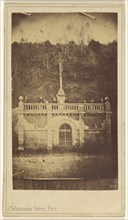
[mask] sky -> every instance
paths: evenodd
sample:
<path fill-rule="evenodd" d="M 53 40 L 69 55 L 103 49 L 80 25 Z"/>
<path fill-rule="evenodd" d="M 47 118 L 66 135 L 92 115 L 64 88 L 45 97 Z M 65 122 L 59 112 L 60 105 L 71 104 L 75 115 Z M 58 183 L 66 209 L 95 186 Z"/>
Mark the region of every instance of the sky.
<path fill-rule="evenodd" d="M 12 42 L 21 42 L 22 39 L 27 42 L 38 43 L 43 42 L 49 40 L 53 44 L 61 43 L 65 44 L 72 40 L 79 44 L 82 40 L 86 45 L 92 39 L 100 42 L 101 43 L 106 44 L 115 40 L 117 40 L 117 13 L 93 13 L 87 12 L 88 16 L 81 13 L 34 13 L 30 14 L 20 13 L 12 13 Z M 97 19 L 93 19 L 91 16 L 95 17 Z"/>

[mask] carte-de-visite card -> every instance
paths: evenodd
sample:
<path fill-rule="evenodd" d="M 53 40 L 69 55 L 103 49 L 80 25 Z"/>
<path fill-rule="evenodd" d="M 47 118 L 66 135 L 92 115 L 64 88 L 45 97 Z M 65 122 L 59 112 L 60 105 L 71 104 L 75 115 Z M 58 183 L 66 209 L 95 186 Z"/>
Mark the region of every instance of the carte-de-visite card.
<path fill-rule="evenodd" d="M 3 207 L 3 215 L 11 217 L 117 217 L 124 215 L 124 109 L 124 39 L 125 29 L 124 16 L 125 6 L 120 2 L 88 2 L 84 1 L 74 2 L 48 2 L 5 3 L 5 81 L 5 115 L 4 122 L 5 126 L 4 159 L 4 184 Z"/>

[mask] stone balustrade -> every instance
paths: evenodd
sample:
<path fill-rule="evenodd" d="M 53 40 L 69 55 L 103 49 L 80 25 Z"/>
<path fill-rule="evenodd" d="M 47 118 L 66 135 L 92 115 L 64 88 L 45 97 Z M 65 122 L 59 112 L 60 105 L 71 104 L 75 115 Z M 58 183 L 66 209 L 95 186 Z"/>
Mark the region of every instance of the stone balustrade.
<path fill-rule="evenodd" d="M 39 111 L 42 112 L 46 112 L 46 113 L 50 111 L 51 112 L 56 112 L 60 111 L 69 112 L 100 112 L 100 113 L 105 111 L 105 107 L 104 103 L 66 103 L 62 104 L 54 103 L 23 103 L 23 109 L 21 109 L 25 112 L 35 112 Z"/>

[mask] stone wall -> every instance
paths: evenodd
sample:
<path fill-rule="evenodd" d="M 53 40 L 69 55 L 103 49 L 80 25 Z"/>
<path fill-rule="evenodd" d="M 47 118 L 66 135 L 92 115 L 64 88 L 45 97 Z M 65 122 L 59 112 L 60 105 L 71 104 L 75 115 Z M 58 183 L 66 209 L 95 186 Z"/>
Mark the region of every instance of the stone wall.
<path fill-rule="evenodd" d="M 42 130 L 38 131 L 40 130 L 30 130 L 32 131 L 27 130 L 29 131 L 24 131 L 24 147 L 27 148 L 25 149 L 30 148 L 34 150 L 41 149 L 46 149 L 47 147 L 47 132 Z"/>
<path fill-rule="evenodd" d="M 47 123 L 47 116 L 45 115 L 41 115 L 35 114 L 37 115 L 25 115 L 24 118 L 28 123 L 32 124 L 36 124 L 38 128 L 43 128 Z"/>
<path fill-rule="evenodd" d="M 46 149 L 47 147 L 47 143 L 48 133 L 46 125 L 47 123 L 47 115 L 25 115 L 24 118 L 26 122 L 27 120 L 27 126 L 29 127 L 24 127 L 24 141 L 23 143 L 25 148 L 30 148 L 35 150 L 38 149 Z M 104 119 L 105 119 L 104 115 L 87 115 L 83 117 L 83 120 L 84 124 L 88 126 L 88 129 L 85 129 L 84 133 L 84 137 L 81 141 L 85 144 L 104 144 L 106 141 L 106 134 L 104 128 L 103 130 Z M 59 147 L 58 144 L 56 146 L 57 141 L 56 141 L 59 130 L 55 132 L 54 128 L 51 133 L 52 137 L 52 146 L 55 147 Z M 81 130 L 79 126 L 78 130 L 75 130 L 76 135 L 75 136 L 75 143 L 76 141 L 75 147 L 80 146 L 80 142 Z M 77 114 L 72 114 L 67 117 L 73 120 L 79 121 L 79 115 Z M 30 123 L 30 127 L 28 126 Z M 51 117 L 54 118 L 54 117 L 55 116 Z M 62 118 L 63 120 L 63 115 Z"/>
<path fill-rule="evenodd" d="M 87 144 L 102 144 L 106 143 L 111 146 L 111 117 L 112 111 L 111 113 L 110 103 L 106 96 L 105 104 L 101 103 L 71 104 L 50 104 L 48 103 L 43 105 L 39 103 L 33 104 L 23 104 L 23 97 L 19 97 L 20 103 L 19 101 L 18 122 L 18 150 L 24 150 L 24 148 L 41 149 L 48 148 L 46 149 L 51 150 L 55 146 L 67 147 L 67 146 L 71 145 L 71 147 L 80 146 Z M 66 130 L 62 132 L 60 137 L 59 132 L 60 126 L 64 124 L 68 124 L 71 128 L 71 137 L 69 141 L 67 137 L 68 134 Z"/>

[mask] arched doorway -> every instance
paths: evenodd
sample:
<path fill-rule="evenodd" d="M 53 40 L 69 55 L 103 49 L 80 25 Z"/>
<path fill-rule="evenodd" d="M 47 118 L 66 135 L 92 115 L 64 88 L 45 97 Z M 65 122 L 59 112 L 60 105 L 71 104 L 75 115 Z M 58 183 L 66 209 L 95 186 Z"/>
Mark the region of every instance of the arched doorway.
<path fill-rule="evenodd" d="M 59 129 L 59 146 L 62 148 L 68 148 L 72 147 L 72 129 L 70 125 L 66 123 L 64 124 L 62 124 Z"/>

